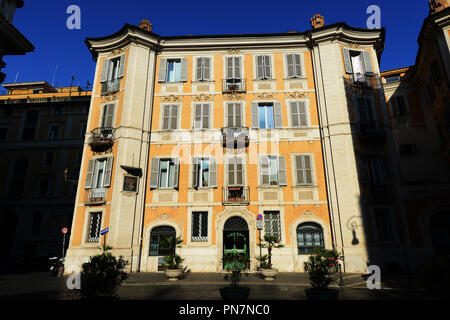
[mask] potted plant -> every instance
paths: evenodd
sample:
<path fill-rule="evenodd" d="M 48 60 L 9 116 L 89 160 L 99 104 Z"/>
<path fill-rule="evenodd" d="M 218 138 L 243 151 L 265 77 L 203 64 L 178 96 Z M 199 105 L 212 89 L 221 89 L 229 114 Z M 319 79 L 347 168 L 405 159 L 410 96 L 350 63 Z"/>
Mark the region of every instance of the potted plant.
<path fill-rule="evenodd" d="M 220 288 L 220 293 L 223 300 L 245 300 L 248 296 L 251 288 L 243 287 L 239 287 L 239 285 L 242 275 L 249 276 L 245 271 L 248 267 L 249 263 L 249 259 L 247 254 L 236 254 L 228 253 L 222 258 L 222 262 L 226 267 L 227 274 L 225 278 L 230 281 L 230 286 L 222 288 Z"/>
<path fill-rule="evenodd" d="M 180 248 L 183 241 L 181 237 L 170 236 L 162 240 L 162 244 L 170 249 L 169 254 L 163 258 L 165 263 L 164 263 L 163 267 L 165 267 L 165 272 L 166 276 L 169 280 L 174 281 L 178 280 L 181 275 L 183 270 L 181 263 L 185 260 L 175 253 L 176 248 Z"/>
<path fill-rule="evenodd" d="M 259 258 L 261 262 L 261 272 L 265 280 L 269 281 L 273 281 L 278 273 L 278 269 L 273 268 L 272 261 L 272 250 L 275 248 L 280 248 L 285 246 L 279 243 L 281 239 L 275 235 L 270 235 L 266 234 L 264 237 L 264 242 L 259 244 L 262 248 L 267 248 L 268 252 L 267 254 Z"/>
<path fill-rule="evenodd" d="M 309 300 L 337 300 L 339 292 L 339 290 L 328 288 L 328 285 L 333 281 L 333 277 L 339 270 L 339 260 L 342 260 L 342 256 L 335 250 L 329 250 L 322 248 L 315 248 L 314 252 L 315 253 L 309 256 L 309 261 L 304 263 L 305 271 L 309 273 L 311 285 L 314 288 L 306 289 L 306 293 Z"/>

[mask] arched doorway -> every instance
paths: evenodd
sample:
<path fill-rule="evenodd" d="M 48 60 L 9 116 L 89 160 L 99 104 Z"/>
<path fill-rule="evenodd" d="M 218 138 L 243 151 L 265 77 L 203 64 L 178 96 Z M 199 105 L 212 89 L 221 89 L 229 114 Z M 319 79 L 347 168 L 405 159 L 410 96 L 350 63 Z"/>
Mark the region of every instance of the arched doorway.
<path fill-rule="evenodd" d="M 249 247 L 249 232 L 247 222 L 242 218 L 237 216 L 233 216 L 226 221 L 223 230 L 223 257 L 227 254 L 241 255 L 245 255 L 245 253 L 248 257 L 250 252 Z M 227 268 L 225 264 L 223 264 L 223 268 Z"/>
<path fill-rule="evenodd" d="M 176 232 L 174 228 L 170 226 L 159 226 L 151 229 L 150 237 L 149 256 L 154 256 L 158 257 L 158 271 L 162 271 L 163 267 L 162 266 L 164 262 L 163 257 L 169 255 L 174 248 L 169 248 L 163 240 L 169 237 L 176 237 Z"/>
<path fill-rule="evenodd" d="M 442 212 L 436 214 L 431 217 L 429 224 L 430 232 L 432 240 L 435 256 L 441 256 L 450 254 L 450 212 Z"/>

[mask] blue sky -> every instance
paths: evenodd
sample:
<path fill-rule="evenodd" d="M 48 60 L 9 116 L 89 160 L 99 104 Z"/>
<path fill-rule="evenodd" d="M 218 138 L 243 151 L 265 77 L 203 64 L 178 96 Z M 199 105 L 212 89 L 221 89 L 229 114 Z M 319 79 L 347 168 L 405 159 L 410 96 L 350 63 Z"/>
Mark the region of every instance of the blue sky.
<path fill-rule="evenodd" d="M 309 19 L 317 12 L 324 16 L 326 24 L 345 22 L 351 26 L 365 28 L 368 15 L 366 11 L 367 7 L 375 4 L 381 8 L 381 25 L 386 28 L 386 47 L 381 60 L 381 69 L 386 70 L 414 64 L 417 51 L 417 38 L 422 24 L 428 13 L 428 0 L 321 0 L 311 1 L 307 0 L 288 1 L 284 0 L 270 1 L 206 1 L 202 0 L 180 1 L 155 1 L 129 0 L 125 1 L 105 0 L 47 0 L 37 1 L 25 0 L 25 6 L 17 10 L 13 23 L 35 46 L 35 51 L 24 56 L 4 56 L 7 65 L 3 72 L 7 73 L 5 83 L 15 82 L 16 76 L 18 82 L 44 80 L 55 85 L 70 85 L 71 75 L 75 77 L 74 85 L 85 87 L 87 82 L 93 80 L 95 64 L 84 42 L 86 37 L 96 37 L 109 35 L 117 31 L 126 23 L 137 25 L 142 19 L 147 18 L 152 22 L 154 32 L 163 35 L 260 33 L 285 32 L 291 30 L 303 31 L 311 29 Z M 78 5 L 81 10 L 81 30 L 69 30 L 66 26 L 66 21 L 69 16 L 65 11 L 69 5 Z"/>

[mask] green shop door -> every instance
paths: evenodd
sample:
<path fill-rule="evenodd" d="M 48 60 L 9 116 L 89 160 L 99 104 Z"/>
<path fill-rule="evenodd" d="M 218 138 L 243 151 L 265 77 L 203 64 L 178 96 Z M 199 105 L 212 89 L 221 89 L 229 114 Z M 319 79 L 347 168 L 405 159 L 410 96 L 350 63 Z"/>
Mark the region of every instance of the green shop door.
<path fill-rule="evenodd" d="M 244 219 L 235 216 L 228 219 L 224 226 L 223 237 L 223 251 L 224 257 L 226 254 L 241 255 L 249 254 L 249 233 L 247 224 Z M 224 263 L 223 267 L 224 269 L 228 266 Z"/>

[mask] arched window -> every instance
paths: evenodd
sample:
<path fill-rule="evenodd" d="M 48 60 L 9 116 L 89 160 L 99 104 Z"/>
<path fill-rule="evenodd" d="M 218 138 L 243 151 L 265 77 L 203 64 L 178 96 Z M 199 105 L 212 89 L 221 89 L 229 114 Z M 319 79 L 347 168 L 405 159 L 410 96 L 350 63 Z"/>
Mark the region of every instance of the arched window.
<path fill-rule="evenodd" d="M 298 254 L 309 254 L 313 253 L 313 249 L 316 247 L 324 247 L 324 242 L 323 231 L 320 225 L 313 223 L 301 223 L 297 228 Z"/>
<path fill-rule="evenodd" d="M 165 256 L 170 254 L 171 248 L 164 244 L 163 240 L 171 236 L 176 237 L 176 232 L 174 228 L 169 226 L 159 226 L 152 229 L 150 237 L 150 245 L 149 256 Z"/>

